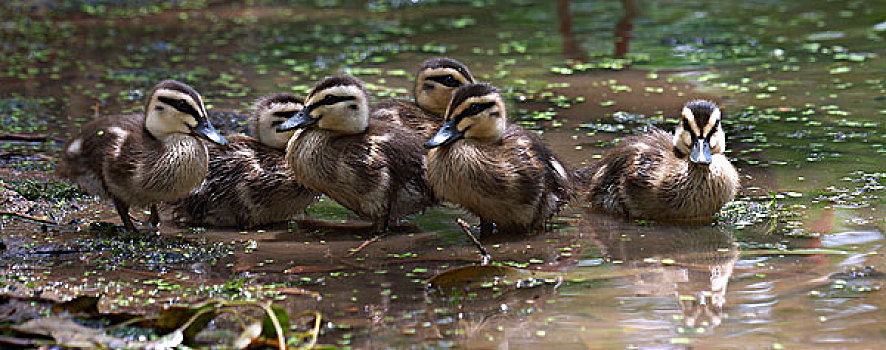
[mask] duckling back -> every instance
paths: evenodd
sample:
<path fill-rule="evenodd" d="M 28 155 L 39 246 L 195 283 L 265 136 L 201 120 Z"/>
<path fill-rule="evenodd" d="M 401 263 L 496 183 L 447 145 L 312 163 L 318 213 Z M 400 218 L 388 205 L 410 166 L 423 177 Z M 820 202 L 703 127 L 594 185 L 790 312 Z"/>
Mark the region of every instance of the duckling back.
<path fill-rule="evenodd" d="M 421 139 L 425 140 L 431 137 L 443 123 L 444 119 L 442 116 L 433 114 L 421 108 L 414 103 L 400 99 L 387 99 L 378 103 L 372 113 L 371 118 L 402 126 L 416 133 Z"/>
<path fill-rule="evenodd" d="M 304 187 L 293 178 L 286 163 L 284 151 L 268 146 L 249 136 L 239 135 L 228 137 L 229 142 L 228 146 L 208 145 L 209 155 L 209 171 L 204 182 L 186 197 L 172 204 L 174 220 L 181 223 L 208 226 L 226 226 L 249 227 L 285 221 L 295 216 L 317 200 L 318 194 Z"/>
<path fill-rule="evenodd" d="M 656 129 L 651 132 L 627 138 L 608 152 L 596 163 L 578 173 L 583 174 L 582 178 L 588 191 L 587 200 L 594 209 L 634 218 L 645 218 L 667 220 L 686 220 L 709 219 L 722 208 L 724 204 L 733 199 L 740 187 L 737 171 L 723 154 L 712 154 L 710 164 L 704 165 L 695 164 L 675 154 L 672 134 Z"/>

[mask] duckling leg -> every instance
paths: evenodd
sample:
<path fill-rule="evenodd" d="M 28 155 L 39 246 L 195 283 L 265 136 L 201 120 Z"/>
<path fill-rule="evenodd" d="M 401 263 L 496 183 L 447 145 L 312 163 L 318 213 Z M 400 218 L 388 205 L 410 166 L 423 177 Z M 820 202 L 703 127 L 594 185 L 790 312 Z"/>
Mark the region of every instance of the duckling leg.
<path fill-rule="evenodd" d="M 493 222 L 488 221 L 481 219 L 480 226 L 480 232 L 483 237 L 493 234 L 494 228 L 495 227 Z"/>
<path fill-rule="evenodd" d="M 159 227 L 160 223 L 160 219 L 159 212 L 158 208 L 156 204 L 152 204 L 151 207 L 151 213 L 149 218 L 149 222 L 152 227 L 155 228 Z"/>
<path fill-rule="evenodd" d="M 132 232 L 138 232 L 130 217 L 129 212 L 129 205 L 120 200 L 115 198 L 113 202 L 116 209 L 126 230 Z"/>
<path fill-rule="evenodd" d="M 375 233 L 385 233 L 389 231 L 390 227 L 390 222 L 391 212 L 390 205 L 385 215 L 381 219 L 377 219 L 373 224 L 373 229 Z"/>
<path fill-rule="evenodd" d="M 383 220 L 382 222 L 376 221 L 373 226 L 375 233 L 385 233 L 389 231 L 390 227 L 390 222 L 392 209 L 393 205 L 396 201 L 396 189 L 389 194 L 389 201 L 386 210 L 385 214 L 381 220 Z"/>

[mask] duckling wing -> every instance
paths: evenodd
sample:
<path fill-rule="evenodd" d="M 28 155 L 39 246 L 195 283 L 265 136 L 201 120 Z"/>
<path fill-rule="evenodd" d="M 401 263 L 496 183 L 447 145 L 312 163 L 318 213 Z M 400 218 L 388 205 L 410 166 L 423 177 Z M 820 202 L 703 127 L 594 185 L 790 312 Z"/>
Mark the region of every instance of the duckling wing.
<path fill-rule="evenodd" d="M 589 177 L 587 179 L 590 204 L 597 209 L 628 216 L 635 216 L 648 210 L 643 208 L 656 205 L 658 199 L 655 190 L 664 174 L 670 172 L 665 167 L 667 156 L 673 157 L 673 147 L 670 134 L 657 129 L 651 132 L 627 138 L 621 143 L 611 149 L 596 163 L 587 168 L 585 172 Z"/>
<path fill-rule="evenodd" d="M 391 192 L 398 202 L 410 202 L 416 208 L 412 209 L 403 206 L 403 210 L 414 212 L 420 211 L 425 207 L 437 203 L 427 179 L 427 158 L 426 151 L 422 146 L 423 141 L 417 134 L 406 128 L 393 124 L 379 121 L 375 123 L 370 122 L 370 129 L 375 136 L 369 136 L 369 145 L 380 151 L 385 156 L 387 169 L 390 177 L 389 181 L 392 186 Z"/>
<path fill-rule="evenodd" d="M 104 116 L 83 125 L 81 132 L 69 141 L 65 146 L 58 169 L 59 175 L 74 180 L 90 192 L 101 196 L 108 197 L 108 182 L 125 180 L 131 178 L 134 174 L 136 163 L 133 158 L 144 151 L 139 146 L 147 143 L 156 144 L 157 140 L 151 140 L 149 135 L 144 129 L 144 115 L 139 115 Z M 113 165 L 107 175 L 105 171 L 109 162 Z M 133 144 L 137 149 L 127 149 L 128 144 Z"/>

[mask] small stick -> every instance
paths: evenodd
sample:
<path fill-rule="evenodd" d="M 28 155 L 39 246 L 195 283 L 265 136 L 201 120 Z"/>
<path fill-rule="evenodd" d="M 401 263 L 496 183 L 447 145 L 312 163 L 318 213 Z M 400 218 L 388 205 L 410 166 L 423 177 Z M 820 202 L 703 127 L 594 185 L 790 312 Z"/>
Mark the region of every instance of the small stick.
<path fill-rule="evenodd" d="M 376 242 L 386 235 L 386 233 L 383 233 L 365 241 L 358 246 L 358 247 L 351 251 L 347 254 L 345 256 L 349 257 L 353 256 L 367 246 L 371 244 Z"/>
<path fill-rule="evenodd" d="M 0 211 L 0 216 L 4 216 L 3 215 L 16 217 L 24 219 L 52 225 L 59 226 L 60 224 L 51 220 L 44 218 L 33 216 L 26 214 L 8 211 Z"/>
<path fill-rule="evenodd" d="M 475 246 L 480 252 L 483 258 L 482 263 L 484 265 L 491 261 L 491 256 L 485 248 L 481 244 L 471 231 L 470 225 L 461 218 L 457 218 L 456 221 L 457 223 Z"/>

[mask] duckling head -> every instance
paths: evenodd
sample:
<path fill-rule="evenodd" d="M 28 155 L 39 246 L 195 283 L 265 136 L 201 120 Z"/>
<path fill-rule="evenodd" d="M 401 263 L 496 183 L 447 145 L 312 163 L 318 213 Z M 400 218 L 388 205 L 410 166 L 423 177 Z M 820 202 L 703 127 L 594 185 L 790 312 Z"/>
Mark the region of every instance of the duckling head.
<path fill-rule="evenodd" d="M 292 117 L 304 108 L 304 101 L 296 96 L 288 93 L 278 93 L 263 97 L 256 101 L 253 109 L 253 113 L 249 120 L 250 134 L 263 144 L 278 149 L 285 149 L 289 140 L 296 131 L 277 132 L 275 128 Z"/>
<path fill-rule="evenodd" d="M 446 122 L 440 129 L 424 146 L 429 149 L 453 143 L 462 138 L 471 139 L 483 142 L 497 142 L 507 127 L 507 118 L 505 104 L 498 91 L 494 86 L 486 83 L 464 85 L 456 90 L 446 111 Z"/>
<path fill-rule="evenodd" d="M 675 130 L 673 141 L 677 155 L 682 158 L 687 156 L 692 163 L 700 165 L 709 165 L 712 160 L 712 155 L 721 154 L 725 149 L 725 134 L 721 126 L 721 111 L 715 103 L 704 100 L 694 100 L 686 104 L 682 111 L 681 122 Z"/>
<path fill-rule="evenodd" d="M 443 115 L 450 100 L 454 90 L 463 85 L 474 83 L 474 78 L 466 66 L 462 63 L 456 60 L 448 58 L 432 58 L 423 62 L 418 71 L 413 92 L 418 106 L 428 111 L 437 115 Z"/>
<path fill-rule="evenodd" d="M 364 132 L 368 125 L 369 112 L 368 95 L 360 79 L 348 76 L 328 77 L 314 87 L 306 99 L 303 109 L 277 127 L 277 132 L 284 132 L 313 126 L 317 128 L 348 134 L 355 134 Z"/>
<path fill-rule="evenodd" d="M 173 80 L 166 80 L 157 84 L 152 91 L 146 105 L 146 128 L 150 134 L 161 140 L 173 134 L 189 134 L 202 137 L 212 142 L 222 145 L 227 144 L 227 140 L 218 133 L 209 120 L 202 97 L 191 87 L 183 83 Z"/>

